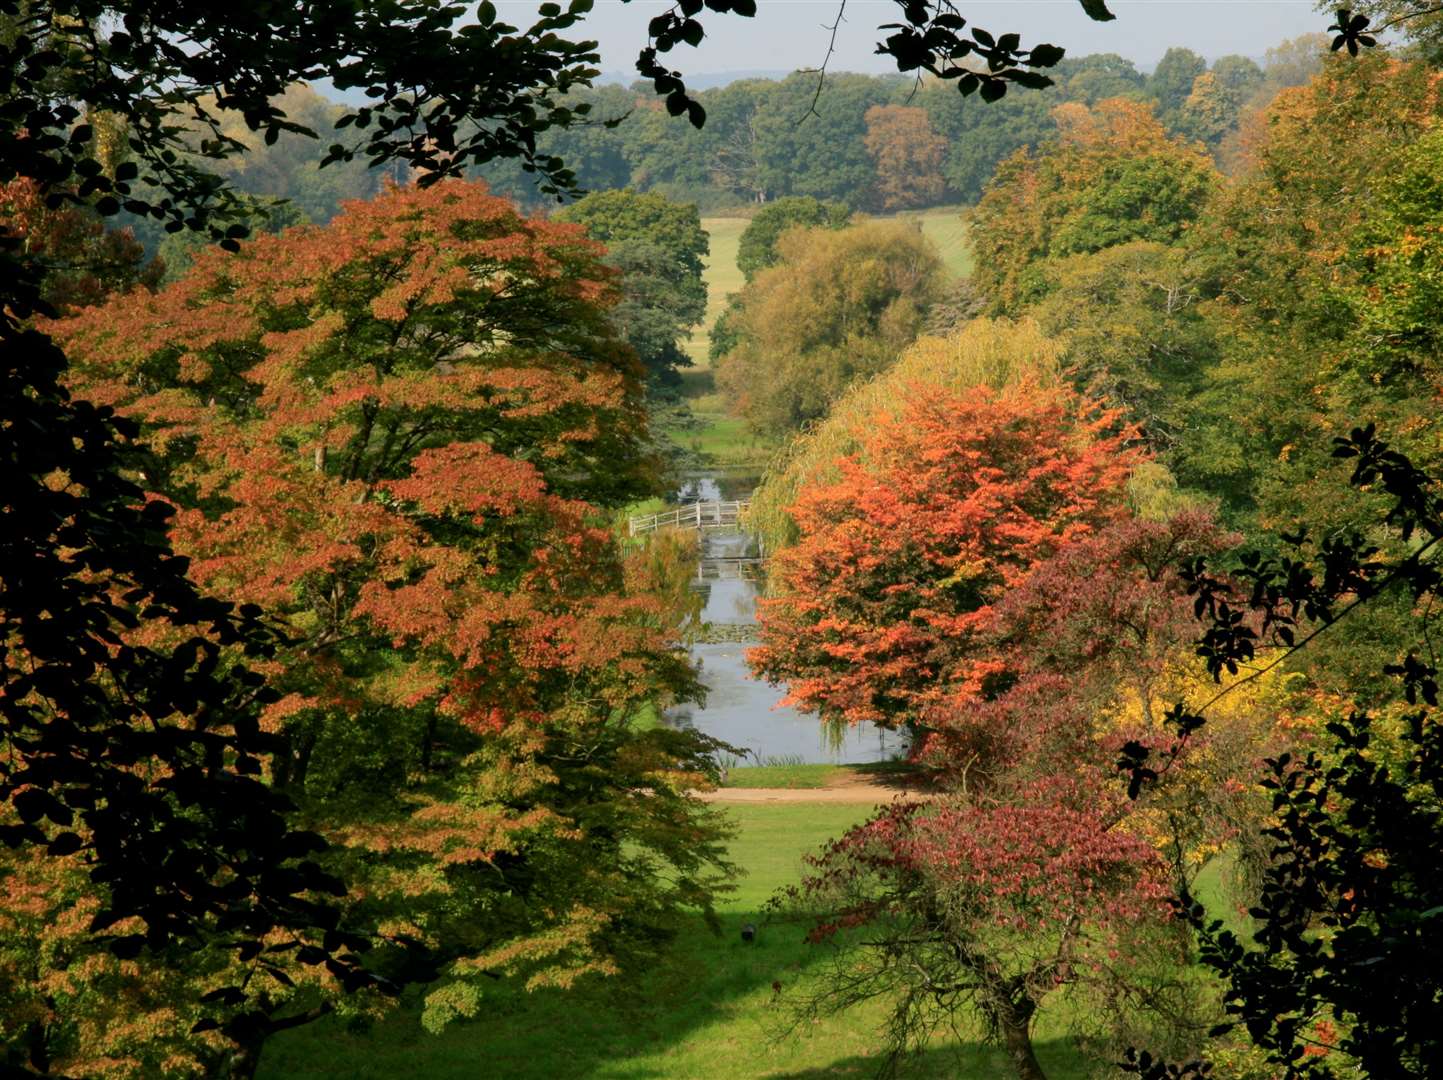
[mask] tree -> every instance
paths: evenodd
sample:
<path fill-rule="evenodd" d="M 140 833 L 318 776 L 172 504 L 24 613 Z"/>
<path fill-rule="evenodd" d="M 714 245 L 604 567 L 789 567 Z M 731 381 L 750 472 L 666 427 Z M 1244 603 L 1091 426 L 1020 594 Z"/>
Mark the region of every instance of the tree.
<path fill-rule="evenodd" d="M 943 173 L 949 187 L 962 202 L 975 203 L 1000 163 L 1020 148 L 1040 145 L 1054 135 L 1056 129 L 1050 114 L 1057 100 L 1048 94 L 1023 90 L 1008 96 L 983 112 L 960 104 L 945 84 L 927 84 L 918 93 L 920 104 L 927 109 L 931 126 L 947 141 L 947 153 Z"/>
<path fill-rule="evenodd" d="M 1245 109 L 1264 83 L 1264 73 L 1253 60 L 1239 56 L 1224 56 L 1215 61 L 1211 69 L 1197 77 L 1176 118 L 1176 128 L 1183 136 L 1197 140 L 1211 147 L 1219 146 L 1227 134 L 1236 128 Z"/>
<path fill-rule="evenodd" d="M 823 202 L 808 196 L 788 196 L 766 203 L 750 220 L 739 241 L 736 262 L 746 281 L 750 282 L 759 272 L 776 264 L 780 257 L 776 245 L 783 234 L 793 228 L 822 228 L 839 229 L 849 224 L 851 212 L 842 204 Z"/>
<path fill-rule="evenodd" d="M 329 101 L 304 82 L 291 85 L 270 103 L 296 124 L 317 134 L 313 137 L 297 131 L 284 131 L 270 144 L 262 134 L 250 129 L 241 115 L 226 115 L 220 131 L 245 148 L 238 155 L 215 164 L 218 172 L 235 191 L 258 198 L 281 196 L 288 200 L 299 219 L 324 224 L 336 214 L 344 201 L 373 196 L 379 188 L 385 172 L 368 168 L 363 161 L 335 162 L 323 169 L 319 167 L 326 147 L 346 137 L 346 129 L 335 126 L 346 109 Z M 192 153 L 198 151 L 204 129 L 193 133 Z M 215 108 L 214 102 L 206 101 L 207 109 Z"/>
<path fill-rule="evenodd" d="M 1349 14 L 1356 18 L 1361 17 L 1372 23 L 1367 32 L 1377 34 L 1382 26 L 1394 29 L 1405 37 L 1420 59 L 1435 67 L 1443 56 L 1443 19 L 1433 5 L 1416 3 L 1411 0 L 1361 0 L 1349 8 Z M 1331 15 L 1337 10 L 1334 6 L 1317 3 L 1318 10 Z"/>
<path fill-rule="evenodd" d="M 1057 73 L 1062 82 L 1064 94 L 1067 99 L 1091 106 L 1110 98 L 1139 96 L 1146 80 L 1130 60 L 1114 53 L 1098 53 L 1075 59 L 1064 59 L 1057 67 Z"/>
<path fill-rule="evenodd" d="M 1000 665 L 990 688 L 954 687 L 958 693 L 934 707 L 936 730 L 924 753 L 951 775 L 950 793 L 937 803 L 895 805 L 824 849 L 792 903 L 816 920 L 812 938 L 844 946 L 808 1009 L 837 1009 L 878 995 L 894 1002 L 887 1029 L 890 1072 L 904 1053 L 923 1047 L 933 1031 L 975 1016 L 988 1036 L 1004 1046 L 1020 1080 L 1044 1077 L 1030 1042 L 1034 1023 L 1056 994 L 1068 993 L 1086 1031 L 1104 1039 L 1135 1037 L 1141 1027 L 1190 1049 L 1207 1007 L 1173 972 L 1184 962 L 1182 929 L 1163 905 L 1170 865 L 1191 880 L 1205 852 L 1236 832 L 1240 820 L 1229 800 L 1260 744 L 1255 727 L 1245 724 L 1209 749 L 1224 759 L 1189 776 L 1177 770 L 1145 800 L 1130 804 L 1110 781 L 1111 760 L 1120 739 L 1156 730 L 1149 713 L 1178 685 L 1170 675 L 1189 646 L 1192 626 L 1181 568 L 1191 558 L 1213 554 L 1230 541 L 1202 513 L 1186 512 L 1161 521 L 1124 520 L 1064 543 L 999 599 L 992 635 Z M 1209 695 L 1208 683 L 1196 679 L 1193 689 Z"/>
<path fill-rule="evenodd" d="M 608 247 L 611 265 L 622 271 L 624 300 L 614 313 L 620 329 L 637 353 L 650 375 L 660 383 L 675 383 L 679 367 L 691 365 L 679 343 L 705 316 L 706 286 L 701 276 L 710 243 L 695 206 L 672 203 L 659 194 L 640 194 L 627 190 L 593 193 L 559 212 L 556 219 L 581 224 L 591 238 Z"/>
<path fill-rule="evenodd" d="M 875 178 L 874 164 L 865 144 L 867 111 L 872 107 L 887 104 L 893 93 L 882 81 L 853 73 L 829 77 L 825 94 L 817 98 L 815 77 L 798 71 L 772 86 L 754 120 L 758 180 L 769 196 L 793 195 L 840 203 L 856 210 L 867 198 Z"/>
<path fill-rule="evenodd" d="M 28 179 L 18 178 L 0 187 L 0 229 L 18 244 L 24 258 L 42 270 L 41 299 L 58 310 L 68 310 L 96 303 L 111 293 L 138 286 L 155 287 L 164 271 L 164 264 L 149 260 L 129 229 L 107 229 L 102 220 L 87 207 L 72 206 L 49 207 L 37 184 Z"/>
<path fill-rule="evenodd" d="M 944 192 L 945 182 L 940 172 L 946 149 L 945 141 L 930 129 L 926 110 L 913 106 L 887 105 L 868 108 L 865 118 L 867 127 L 864 143 L 874 162 L 877 197 L 882 208 L 888 210 L 909 209 L 935 204 Z"/>
<path fill-rule="evenodd" d="M 1072 102 L 1054 110 L 1059 135 L 1056 141 L 1034 153 L 1020 152 L 1001 165 L 972 216 L 972 240 L 977 263 L 973 278 L 996 311 L 1011 311 L 1040 298 L 1047 288 L 1042 263 L 1050 257 L 1092 252 L 1138 239 L 1168 244 L 1177 240 L 1200 213 L 1217 176 L 1209 160 L 1198 150 L 1169 139 L 1147 106 L 1114 98 L 1091 109 Z"/>
<path fill-rule="evenodd" d="M 1281 92 L 1267 111 L 1251 167 L 1211 205 L 1192 241 L 1204 310 L 1222 346 L 1217 362 L 1204 369 L 1197 407 L 1174 464 L 1182 481 L 1226 495 L 1237 513 L 1256 513 L 1277 528 L 1305 520 L 1340 525 L 1357 506 L 1325 463 L 1327 441 L 1367 415 L 1394 432 L 1398 447 L 1430 471 L 1439 459 L 1425 432 L 1435 393 L 1431 345 L 1417 322 L 1385 326 L 1406 310 L 1411 296 L 1426 298 L 1427 245 L 1412 249 L 1430 204 L 1413 155 L 1427 155 L 1427 134 L 1436 127 L 1434 72 L 1376 55 L 1358 61 L 1332 60 L 1311 84 Z M 1379 230 L 1366 224 L 1374 213 L 1416 198 L 1417 210 L 1382 213 Z M 1405 262 L 1424 272 L 1392 278 Z M 1366 254 L 1373 244 L 1381 248 L 1376 259 Z M 1411 252 L 1398 260 L 1396 244 Z"/>
<path fill-rule="evenodd" d="M 868 441 L 877 416 L 885 414 L 893 402 L 907 399 L 911 387 L 924 385 L 959 394 L 984 386 L 1002 397 L 1015 393 L 1020 385 L 1049 391 L 1063 381 L 1063 351 L 1059 343 L 1043 334 L 1035 321 L 976 318 L 944 334 L 927 333 L 903 351 L 895 364 L 876 376 L 854 383 L 833 404 L 827 415 L 784 449 L 753 493 L 749 521 L 773 554 L 798 542 L 799 530 L 789 511 L 805 490 L 838 482 L 840 463 L 861 453 Z"/>
<path fill-rule="evenodd" d="M 1114 518 L 1122 509 L 1122 491 L 1133 457 L 1121 449 L 1125 437 L 1111 430 L 1117 418 L 1060 387 L 1048 391 L 1024 383 L 1007 394 L 980 385 L 961 392 L 914 384 L 872 416 L 859 453 L 838 463 L 838 480 L 803 489 L 790 512 L 799 530 L 798 543 L 775 556 L 775 596 L 758 605 L 762 644 L 749 655 L 755 671 L 775 682 L 787 682 L 789 701 L 817 714 L 823 723 L 921 727 L 928 706 L 958 687 L 981 691 L 997 670 L 996 657 L 984 644 L 996 601 L 1061 544 Z"/>
<path fill-rule="evenodd" d="M 1147 84 L 1149 94 L 1157 103 L 1157 112 L 1167 127 L 1172 128 L 1176 114 L 1192 91 L 1195 80 L 1207 70 L 1207 63 L 1203 58 L 1188 48 L 1173 47 L 1168 49 L 1149 78 Z"/>
<path fill-rule="evenodd" d="M 202 152 L 219 157 L 245 149 L 221 131 L 220 114 L 234 112 L 269 139 L 302 129 L 270 103 L 299 78 L 329 75 L 341 89 L 366 90 L 375 102 L 339 116 L 335 125 L 363 132 L 352 147 L 333 146 L 326 160 L 350 160 L 355 153 L 423 169 L 428 183 L 499 157 L 522 157 L 556 190 L 571 186 L 564 164 L 535 151 L 536 132 L 570 124 L 581 114 L 563 103 L 567 91 L 594 78 L 595 52 L 561 36 L 588 6 L 578 1 L 564 11 L 551 7 L 525 32 L 498 22 L 490 5 L 480 8 L 478 25 L 453 34 L 461 8 L 405 3 L 359 17 L 348 7 L 225 10 L 194 3 L 160 12 L 117 5 L 8 4 L 4 10 L 8 92 L 28 107 L 7 110 L 0 144 L 0 181 L 33 180 L 47 200 L 89 199 L 104 216 L 121 208 L 162 220 L 173 230 L 210 228 L 212 238 L 232 248 L 247 230 L 229 190 L 183 152 L 192 121 L 210 130 Z M 3 264 L 3 333 L 15 393 L 6 399 L 24 402 L 38 428 L 26 430 L 44 465 L 84 449 L 74 471 L 112 492 L 121 460 L 106 447 L 123 427 L 57 391 L 55 374 L 64 361 L 43 336 L 19 325 L 40 310 L 37 267 L 6 244 Z M 907 5 L 906 23 L 887 45 L 907 69 L 946 67 L 961 89 L 995 99 L 1012 83 L 1039 85 L 1062 51 L 1046 45 L 1023 51 L 1018 40 L 962 42 L 956 17 L 927 5 Z M 85 554 L 87 565 L 58 567 L 71 578 L 52 583 L 58 593 L 87 596 L 76 608 L 57 598 L 54 610 L 76 611 L 75 626 L 101 627 L 119 611 L 95 600 L 112 580 L 124 586 L 134 558 L 166 594 L 176 592 L 183 567 L 158 544 L 132 544 L 142 529 L 109 528 L 101 521 Z M 652 21 L 653 37 L 637 63 L 672 110 L 700 123 L 703 112 L 657 58 L 678 44 L 699 39 L 698 6 L 690 1 Z M 38 515 L 33 531 L 18 531 L 14 566 L 29 565 L 55 546 L 55 515 Z M 153 867 L 99 850 L 97 868 L 122 885 L 145 882 Z M 161 761 L 149 743 L 121 724 L 110 729 L 127 763 Z M 25 490 L 6 505 L 7 521 L 27 500 L 39 503 L 47 472 L 21 472 Z M 221 865 L 232 857 L 225 835 L 200 832 L 194 851 Z M 263 857 L 291 860 L 297 841 L 281 828 L 247 833 L 246 844 L 268 837 L 281 846 Z M 105 131 L 126 130 L 131 156 L 127 161 L 107 152 Z M 973 53 L 990 64 L 986 75 L 956 69 L 950 58 Z M 97 670 L 82 660 L 64 673 L 71 684 L 85 688 Z M 281 873 L 261 882 L 285 901 L 297 879 Z M 752 13 L 750 0 L 708 0 L 713 11 Z M 224 785 L 192 789 L 203 807 L 223 797 Z M 227 773 L 255 755 L 239 753 L 207 767 Z M 61 723 L 45 730 L 62 744 L 75 733 Z M 175 888 L 168 897 L 183 906 L 190 894 Z M 1087 3 L 1093 17 L 1109 17 L 1104 6 Z M 84 519 L 89 491 L 72 508 Z M 250 902 L 236 890 L 218 903 L 239 902 Z M 192 653 L 181 651 L 174 667 L 190 664 Z M 91 425 L 78 444 L 74 424 Z M 120 650 L 124 664 L 138 654 Z"/>
<path fill-rule="evenodd" d="M 1325 1078 L 1341 1075 L 1421 1077 L 1435 1073 L 1443 1053 L 1434 1023 L 1440 998 L 1437 938 L 1429 926 L 1443 900 L 1438 864 L 1437 671 L 1428 645 L 1428 613 L 1439 584 L 1436 552 L 1443 530 L 1436 480 L 1392 448 L 1369 425 L 1334 440 L 1332 456 L 1353 461 L 1352 487 L 1386 491 L 1385 511 L 1371 521 L 1371 536 L 1338 530 L 1315 545 L 1304 530 L 1282 537 L 1277 554 L 1245 550 L 1225 572 L 1199 561 L 1186 572 L 1203 626 L 1198 649 L 1216 678 L 1256 663 L 1263 648 L 1274 653 L 1242 682 L 1299 657 L 1319 636 L 1366 615 L 1396 593 L 1413 602 L 1413 635 L 1385 666 L 1367 707 L 1343 704 L 1323 712 L 1328 740 L 1299 757 L 1284 753 L 1268 759 L 1264 784 L 1272 793 L 1274 822 L 1266 831 L 1271 857 L 1253 915 L 1261 924 L 1246 944 L 1184 890 L 1178 904 L 1202 940 L 1202 961 L 1222 976 L 1230 1028 L 1240 1025 L 1283 1076 Z M 1170 742 L 1156 748 L 1129 744 L 1120 762 L 1135 797 L 1157 784 L 1211 722 L 1210 709 L 1179 705 L 1169 711 Z M 1130 1053 L 1128 1071 L 1147 1080 L 1205 1076 L 1204 1064 L 1170 1065 L 1148 1053 Z M 1390 713 L 1403 724 L 1391 741 L 1376 721 Z"/>
<path fill-rule="evenodd" d="M 1129 964 L 1138 975 L 1167 947 L 1164 864 L 1145 840 L 1108 827 L 1107 814 L 1068 805 L 1043 787 L 1024 805 L 997 807 L 962 802 L 893 805 L 844 835 L 812 860 L 813 867 L 788 907 L 815 915 L 811 941 L 837 945 L 832 966 L 806 1010 L 811 1014 L 837 1011 L 877 998 L 894 1003 L 886 1032 L 889 1057 L 881 1075 L 895 1075 L 905 1052 L 925 1047 L 931 1032 L 973 1012 L 988 1038 L 1004 1046 L 1017 1080 L 1047 1080 L 1033 1049 L 1031 1031 L 1044 1002 L 1065 990 L 1124 981 Z"/>
<path fill-rule="evenodd" d="M 593 193 L 556 213 L 557 220 L 581 224 L 590 238 L 606 246 L 622 240 L 645 241 L 664 249 L 671 261 L 674 275 L 700 280 L 709 247 L 709 238 L 701 226 L 696 206 L 673 203 L 659 195 L 623 190 Z"/>
<path fill-rule="evenodd" d="M 659 385 L 675 385 L 679 380 L 678 368 L 691 366 L 692 360 L 683 352 L 681 342 L 706 316 L 706 286 L 697 279 L 678 277 L 673 260 L 664 248 L 648 240 L 620 240 L 610 246 L 606 261 L 620 273 L 622 298 L 611 311 L 618 330 L 635 350 L 650 379 Z"/>
<path fill-rule="evenodd" d="M 47 1073 L 63 1055 L 72 1015 L 57 1015 L 68 995 L 43 980 L 54 967 L 91 956 L 90 1003 L 114 1010 L 118 999 L 104 997 L 105 975 L 139 954 L 193 960 L 202 942 L 208 948 L 209 1002 L 192 993 L 187 1010 L 171 1015 L 171 1040 L 201 1014 L 226 1007 L 226 1038 L 244 1039 L 256 1022 L 242 987 L 249 967 L 268 980 L 289 962 L 284 950 L 300 946 L 335 985 L 352 989 L 371 983 L 355 957 L 364 942 L 341 927 L 333 898 L 341 884 L 312 858 L 325 842 L 290 823 L 288 797 L 261 780 L 261 760 L 275 749 L 275 739 L 258 726 L 258 712 L 277 696 L 252 667 L 266 665 L 284 641 L 253 606 L 236 607 L 196 588 L 165 535 L 174 507 L 148 496 L 120 471 L 144 463 L 135 425 L 104 408 L 73 400 L 59 383 L 64 355 L 37 332 L 10 332 L 3 445 L 8 476 L 40 478 L 44 483 L 6 485 L 2 672 L 6 689 L 0 708 L 7 752 L 0 773 L 0 835 L 10 851 L 0 869 L 7 897 L 6 965 L 27 1000 L 4 1031 L 8 1062 Z M 26 926 L 50 926 L 71 943 L 54 953 L 51 934 L 26 937 Z M 36 968 L 14 957 L 15 946 L 49 957 Z M 113 1043 L 92 1036 L 82 1053 L 100 1053 Z M 256 961 L 264 941 L 282 954 Z"/>
<path fill-rule="evenodd" d="M 785 196 L 768 203 L 753 216 L 739 240 L 737 266 L 749 284 L 760 271 L 777 264 L 781 257 L 777 248 L 778 242 L 785 233 L 793 229 L 822 228 L 841 229 L 851 222 L 851 211 L 839 203 L 824 203 L 808 196 Z M 709 333 L 709 358 L 714 364 L 741 343 L 740 307 L 743 295 L 740 291 L 727 297 L 727 305 L 714 322 Z"/>
<path fill-rule="evenodd" d="M 1077 383 L 1120 407 L 1157 452 L 1167 454 L 1191 420 L 1189 403 L 1206 367 L 1216 356 L 1215 330 L 1203 315 L 1201 269 L 1192 263 L 1185 248 L 1135 240 L 1096 252 L 1051 260 L 1045 265 L 1046 294 L 1031 310 L 1046 333 L 1064 344 L 1072 374 Z"/>
<path fill-rule="evenodd" d="M 445 182 L 350 205 L 327 228 L 303 227 L 256 239 L 236 254 L 207 251 L 182 281 L 143 302 L 132 295 L 58 326 L 85 392 L 144 422 L 154 450 L 151 481 L 182 506 L 172 535 L 202 585 L 285 618 L 287 642 L 268 665 L 279 698 L 260 718 L 275 744 L 265 763 L 273 789 L 293 795 L 338 848 L 327 860 L 364 888 L 352 916 L 386 944 L 373 963 L 399 978 L 403 952 L 430 972 L 432 1022 L 474 1013 L 482 972 L 559 985 L 628 968 L 666 936 L 684 907 L 709 907 L 724 825 L 686 792 L 705 775 L 707 739 L 633 729 L 638 710 L 694 691 L 690 666 L 671 644 L 678 631 L 647 573 L 624 558 L 599 507 L 622 504 L 648 485 L 637 367 L 608 321 L 609 274 L 579 226 L 528 220 L 479 185 Z"/>
<path fill-rule="evenodd" d="M 941 261 L 919 230 L 901 223 L 874 222 L 837 231 L 795 230 L 784 234 L 778 244 L 780 263 L 760 273 L 739 293 L 731 326 L 737 344 L 718 361 L 718 384 L 730 400 L 730 407 L 757 430 L 784 435 L 825 414 L 830 403 L 853 380 L 886 368 L 917 334 L 941 278 Z"/>

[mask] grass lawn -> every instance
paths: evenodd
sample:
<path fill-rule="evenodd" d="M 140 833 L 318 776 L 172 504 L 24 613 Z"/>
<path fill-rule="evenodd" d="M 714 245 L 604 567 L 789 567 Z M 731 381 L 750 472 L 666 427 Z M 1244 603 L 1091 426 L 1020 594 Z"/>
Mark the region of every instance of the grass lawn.
<path fill-rule="evenodd" d="M 973 263 L 972 252 L 967 239 L 967 230 L 962 218 L 963 206 L 934 208 L 900 216 L 919 219 L 923 233 L 937 248 L 949 273 L 954 277 L 963 277 L 971 273 Z"/>
<path fill-rule="evenodd" d="M 427 1080 L 650 1080 L 657 1077 L 684 1080 L 819 1080 L 824 1077 L 873 1076 L 880 1007 L 866 1007 L 786 1035 L 788 1004 L 820 956 L 803 942 L 800 927 L 764 923 L 763 905 L 777 888 L 797 880 L 800 856 L 867 815 L 863 806 L 791 804 L 728 808 L 739 828 L 731 854 L 748 873 L 722 912 L 722 934 L 715 937 L 699 924 L 678 943 L 668 959 L 632 985 L 610 980 L 566 993 L 542 991 L 530 995 L 500 991 L 482 1017 L 431 1036 L 420 1027 L 414 1007 L 404 1008 L 368 1033 L 352 1033 L 327 1020 L 277 1037 L 268 1048 L 258 1074 L 265 1080 L 391 1080 L 411 1076 Z M 1010 1075 L 1001 1053 L 977 1044 L 940 1043 L 918 1061 L 915 1076 L 959 1080 L 992 1080 Z M 1044 1028 L 1038 1040 L 1039 1055 L 1052 1080 L 1083 1080 L 1087 1066 L 1065 1038 Z M 740 928 L 749 921 L 761 927 L 754 944 L 740 941 Z"/>
<path fill-rule="evenodd" d="M 721 395 L 717 393 L 708 355 L 709 333 L 714 322 L 725 308 L 728 297 L 742 287 L 743 277 L 735 264 L 741 234 L 749 223 L 748 218 L 703 218 L 702 225 L 710 239 L 710 252 L 703 275 L 709 291 L 705 320 L 688 341 L 685 349 L 695 365 L 683 373 L 682 393 L 698 426 L 663 428 L 671 440 L 723 468 L 761 468 L 769 462 L 776 449 L 774 442 L 759 438 L 739 419 L 728 413 Z"/>

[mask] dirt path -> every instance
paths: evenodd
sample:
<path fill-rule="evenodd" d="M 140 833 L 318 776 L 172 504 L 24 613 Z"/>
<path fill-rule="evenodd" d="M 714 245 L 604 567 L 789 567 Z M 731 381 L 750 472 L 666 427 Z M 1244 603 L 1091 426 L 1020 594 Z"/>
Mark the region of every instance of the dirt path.
<path fill-rule="evenodd" d="M 904 784 L 880 782 L 854 774 L 845 774 L 829 781 L 826 786 L 818 788 L 775 788 L 727 787 L 700 794 L 703 801 L 723 803 L 819 803 L 873 805 L 891 802 L 898 797 L 919 798 L 932 798 L 933 794 Z"/>

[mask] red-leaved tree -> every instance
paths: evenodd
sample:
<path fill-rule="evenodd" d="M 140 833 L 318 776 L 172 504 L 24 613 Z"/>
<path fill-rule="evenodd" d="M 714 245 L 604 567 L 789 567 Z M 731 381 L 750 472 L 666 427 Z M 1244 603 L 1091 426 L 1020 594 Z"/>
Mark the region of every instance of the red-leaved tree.
<path fill-rule="evenodd" d="M 932 802 L 895 804 L 824 849 L 782 907 L 811 922 L 813 940 L 834 946 L 832 967 L 803 1006 L 804 1014 L 836 1011 L 874 997 L 889 1001 L 888 1067 L 968 1016 L 1003 1047 L 1019 1080 L 1046 1076 L 1032 1043 L 1035 1020 L 1056 997 L 1070 997 L 1087 1033 L 1110 1040 L 1145 1030 L 1152 1045 L 1184 1043 L 1206 1029 L 1205 1009 L 1183 973 L 1186 934 L 1166 904 L 1175 872 L 1191 874 L 1249 809 L 1243 776 L 1255 752 L 1236 724 L 1220 724 L 1145 801 L 1131 802 L 1115 782 L 1114 762 L 1126 739 L 1166 739 L 1162 709 L 1186 682 L 1194 625 L 1180 565 L 1232 541 L 1205 513 L 1189 509 L 1160 522 L 1132 517 L 1125 482 L 1140 460 L 1110 415 L 1067 390 L 953 394 L 917 386 L 891 415 L 877 416 L 861 452 L 841 464 L 838 482 L 803 494 L 792 510 L 801 539 L 778 557 L 781 595 L 763 608 L 764 644 L 754 658 L 772 678 L 792 678 L 792 696 L 833 722 L 908 723 L 919 737 L 913 752 L 935 767 L 946 791 Z"/>
<path fill-rule="evenodd" d="M 1135 459 L 1114 413 L 1063 388 L 1034 387 L 1002 394 L 983 387 L 960 392 L 917 385 L 886 415 L 878 416 L 860 453 L 840 463 L 836 482 L 805 491 L 790 511 L 801 534 L 797 544 L 777 554 L 773 569 L 778 595 L 760 605 L 762 644 L 749 655 L 755 670 L 775 681 L 789 683 L 789 701 L 819 714 L 825 723 L 920 727 L 927 707 L 959 688 L 981 692 L 1003 667 L 989 639 L 997 600 L 1058 548 L 1121 515 L 1125 481 Z"/>

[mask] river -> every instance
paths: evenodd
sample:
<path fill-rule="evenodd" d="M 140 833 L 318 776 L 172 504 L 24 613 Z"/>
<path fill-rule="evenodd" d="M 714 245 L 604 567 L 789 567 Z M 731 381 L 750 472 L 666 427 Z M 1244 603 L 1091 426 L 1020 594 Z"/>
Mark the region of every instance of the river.
<path fill-rule="evenodd" d="M 849 730 L 838 740 L 831 740 L 816 717 L 779 704 L 787 691 L 752 677 L 743 658 L 750 645 L 742 642 L 712 642 L 693 645 L 691 651 L 708 692 L 705 704 L 681 706 L 669 711 L 667 720 L 676 726 L 693 728 L 750 751 L 753 762 L 862 763 L 885 760 L 902 754 L 906 745 L 901 735 L 866 725 Z M 755 627 L 759 583 L 755 578 L 756 565 L 738 561 L 756 554 L 754 540 L 741 534 L 703 533 L 699 573 L 694 587 L 704 594 L 703 620 L 714 625 Z M 720 473 L 706 473 L 687 477 L 675 498 L 677 503 L 748 498 L 757 477 Z"/>

